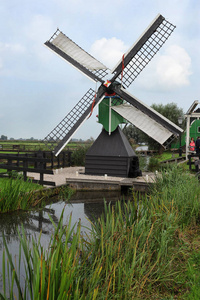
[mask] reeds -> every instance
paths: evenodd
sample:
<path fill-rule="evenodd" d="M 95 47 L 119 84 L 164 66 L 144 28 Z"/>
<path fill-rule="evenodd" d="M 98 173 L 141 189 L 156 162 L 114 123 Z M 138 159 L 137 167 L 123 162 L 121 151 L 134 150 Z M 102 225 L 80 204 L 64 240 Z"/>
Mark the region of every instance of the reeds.
<path fill-rule="evenodd" d="M 161 176 L 158 176 L 151 192 L 151 196 L 153 199 L 153 205 L 160 207 L 167 213 L 170 211 L 172 212 L 176 212 L 178 219 L 177 218 L 178 225 L 182 227 L 196 225 L 200 220 L 200 187 L 198 179 L 190 174 L 185 172 L 180 168 L 175 165 L 162 172 Z"/>
<path fill-rule="evenodd" d="M 34 184 L 30 181 L 23 182 L 25 181 L 19 177 L 15 178 L 8 178 L 1 180 L 0 193 L 0 213 L 2 213 L 16 210 L 21 209 L 25 209 L 29 208 L 34 200 L 33 194 L 33 190 L 35 189 L 39 189 L 42 187 L 41 186 Z"/>
<path fill-rule="evenodd" d="M 160 299 L 165 295 L 170 296 L 177 295 L 182 291 L 186 290 L 187 273 L 188 245 L 181 236 L 184 229 L 198 224 L 200 211 L 199 195 L 200 189 L 198 182 L 195 178 L 181 173 L 178 169 L 174 168 L 158 178 L 151 193 L 138 201 L 137 197 L 131 202 L 117 202 L 115 207 L 105 203 L 105 214 L 95 222 L 91 224 L 92 228 L 89 236 L 85 237 L 81 236 L 81 223 L 76 227 L 71 225 L 71 217 L 68 225 L 64 227 L 63 213 L 57 227 L 53 222 L 55 230 L 47 249 L 42 248 L 39 240 L 28 241 L 23 230 L 19 235 L 21 241 L 18 266 L 21 264 L 22 254 L 23 251 L 26 274 L 23 290 L 20 283 L 20 268 L 16 268 L 10 255 L 4 238 L 5 247 L 8 263 L 6 264 L 5 253 L 3 259 L 3 291 L 0 295 L 3 299 L 61 299 Z M 14 294 L 14 286 L 18 294 Z M 7 281 L 5 273 L 9 277 Z"/>

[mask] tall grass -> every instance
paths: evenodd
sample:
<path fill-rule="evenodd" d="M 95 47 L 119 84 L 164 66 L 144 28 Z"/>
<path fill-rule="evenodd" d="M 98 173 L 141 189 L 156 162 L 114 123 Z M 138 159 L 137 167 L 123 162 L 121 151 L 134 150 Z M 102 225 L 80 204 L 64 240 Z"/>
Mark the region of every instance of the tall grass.
<path fill-rule="evenodd" d="M 63 226 L 63 213 L 59 223 L 57 226 L 52 220 L 55 228 L 55 232 L 50 242 L 48 249 L 45 250 L 40 244 L 40 239 L 37 243 L 33 238 L 31 244 L 27 239 L 24 230 L 19 235 L 21 242 L 20 246 L 23 250 L 25 261 L 25 272 L 26 274 L 25 285 L 23 289 L 20 285 L 21 273 L 20 275 L 21 251 L 19 256 L 18 267 L 17 269 L 10 254 L 4 237 L 5 248 L 8 259 L 8 264 L 6 264 L 5 254 L 3 260 L 3 293 L 0 293 L 1 299 L 31 299 L 85 299 L 88 293 L 91 295 L 91 299 L 95 299 L 96 290 L 95 289 L 99 280 L 99 275 L 100 271 L 95 270 L 95 274 L 91 277 L 89 277 L 89 269 L 87 265 L 88 258 L 84 254 L 83 240 L 81 237 L 81 227 L 79 222 L 75 233 L 73 233 L 75 225 L 71 227 L 71 216 L 70 218 L 68 227 Z M 14 295 L 14 290 L 17 291 Z M 10 284 L 6 285 L 8 281 Z"/>
<path fill-rule="evenodd" d="M 200 187 L 198 179 L 186 172 L 183 172 L 183 168 L 176 166 L 178 165 L 168 166 L 168 169 L 164 170 L 160 176 L 158 176 L 151 192 L 151 198 L 153 198 L 152 205 L 159 207 L 166 213 L 176 211 L 177 216 L 178 214 L 177 224 L 182 227 L 190 225 L 194 225 L 199 224 L 200 218 L 200 210 L 199 212 L 200 204 Z"/>
<path fill-rule="evenodd" d="M 34 190 L 43 188 L 40 185 L 34 184 L 30 181 L 23 182 L 25 181 L 19 177 L 15 178 L 9 178 L 1 179 L 0 182 L 0 213 L 2 213 L 16 210 L 21 209 L 25 209 L 29 208 L 34 200 L 33 193 Z"/>
<path fill-rule="evenodd" d="M 138 202 L 137 197 L 131 202 L 117 202 L 115 207 L 105 204 L 105 214 L 93 223 L 90 235 L 86 238 L 81 235 L 81 226 L 79 222 L 76 231 L 71 224 L 71 217 L 68 225 L 64 227 L 63 214 L 57 227 L 54 223 L 55 231 L 47 249 L 43 249 L 39 241 L 32 240 L 31 245 L 23 232 L 18 234 L 21 240 L 21 247 L 24 252 L 26 273 L 25 282 L 25 287 L 22 291 L 20 283 L 20 273 L 16 268 L 10 255 L 4 238 L 5 248 L 8 259 L 8 264 L 3 256 L 3 291 L 0 295 L 4 299 L 15 299 L 15 295 L 18 299 L 162 299 L 182 295 L 189 290 L 187 282 L 191 280 L 191 274 L 186 267 L 194 261 L 188 259 L 190 255 L 190 248 L 187 241 L 183 237 L 186 231 L 199 224 L 200 210 L 200 203 L 199 199 L 200 189 L 198 182 L 195 178 L 181 172 L 175 167 L 159 176 L 152 191 Z M 14 283 L 18 294 L 14 295 Z M 5 273 L 9 276 L 8 282 Z M 19 256 L 19 264 L 22 257 Z"/>

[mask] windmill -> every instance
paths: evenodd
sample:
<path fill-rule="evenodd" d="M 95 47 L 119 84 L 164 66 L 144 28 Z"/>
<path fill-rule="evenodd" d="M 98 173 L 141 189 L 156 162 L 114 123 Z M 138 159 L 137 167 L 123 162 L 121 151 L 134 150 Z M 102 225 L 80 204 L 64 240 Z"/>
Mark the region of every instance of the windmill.
<path fill-rule="evenodd" d="M 108 68 L 81 48 L 58 29 L 53 35 L 45 44 L 49 48 L 93 81 L 100 84 L 97 91 L 90 88 L 75 106 L 57 126 L 46 136 L 44 140 L 50 147 L 56 157 L 67 144 L 78 129 L 91 114 L 95 107 L 99 105 L 99 122 L 103 125 L 103 129 L 101 133 L 87 153 L 85 171 L 88 174 L 96 174 L 101 175 L 105 174 L 124 177 L 135 177 L 140 174 L 138 158 L 118 125 L 128 121 L 140 129 L 153 138 L 165 147 L 169 142 L 169 140 L 181 134 L 182 129 L 173 123 L 129 93 L 124 87 L 128 88 L 163 45 L 174 30 L 175 26 L 166 20 L 163 16 L 159 14 L 136 42 L 132 46 L 113 69 L 111 70 L 112 78 L 106 81 L 105 78 L 108 73 Z"/>

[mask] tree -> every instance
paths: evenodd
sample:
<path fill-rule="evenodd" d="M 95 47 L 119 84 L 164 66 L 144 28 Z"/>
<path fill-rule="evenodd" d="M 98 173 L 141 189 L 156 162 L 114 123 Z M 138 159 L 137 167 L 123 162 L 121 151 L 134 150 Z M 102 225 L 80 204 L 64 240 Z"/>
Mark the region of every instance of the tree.
<path fill-rule="evenodd" d="M 3 140 L 7 140 L 7 136 L 3 135 L 2 134 L 0 139 Z"/>
<path fill-rule="evenodd" d="M 183 109 L 178 107 L 177 104 L 173 103 L 170 103 L 165 105 L 161 104 L 152 104 L 152 108 L 157 111 L 169 120 L 173 122 L 175 124 L 183 128 L 185 128 L 186 125 L 184 115 Z M 149 137 L 148 136 L 148 141 L 149 149 L 162 150 L 163 147 L 157 142 L 151 138 Z M 181 117 L 183 121 L 183 125 L 179 125 L 178 121 L 179 117 Z"/>
<path fill-rule="evenodd" d="M 171 121 L 177 125 L 180 126 L 178 123 L 178 118 L 181 117 L 184 121 L 184 116 L 183 109 L 178 107 L 177 104 L 173 103 L 170 103 L 165 105 L 161 104 L 152 104 L 152 106 L 151 107 L 158 112 Z M 183 122 L 183 126 L 185 126 L 185 122 Z"/>
<path fill-rule="evenodd" d="M 136 144 L 145 142 L 146 140 L 146 134 L 145 134 L 135 126 L 131 124 L 128 124 L 130 125 L 124 127 L 123 130 L 122 130 L 125 135 L 131 144 L 137 143 Z"/>
<path fill-rule="evenodd" d="M 186 125 L 184 115 L 183 109 L 178 107 L 177 104 L 173 103 L 170 103 L 165 105 L 161 104 L 152 104 L 152 108 L 157 111 L 169 120 L 173 122 L 175 124 L 182 128 L 185 128 Z M 161 150 L 162 148 L 162 147 L 159 143 L 152 139 L 153 138 L 148 137 L 148 141 L 147 142 L 149 146 L 149 149 Z M 183 125 L 179 125 L 178 121 L 179 117 L 181 117 L 183 121 Z"/>

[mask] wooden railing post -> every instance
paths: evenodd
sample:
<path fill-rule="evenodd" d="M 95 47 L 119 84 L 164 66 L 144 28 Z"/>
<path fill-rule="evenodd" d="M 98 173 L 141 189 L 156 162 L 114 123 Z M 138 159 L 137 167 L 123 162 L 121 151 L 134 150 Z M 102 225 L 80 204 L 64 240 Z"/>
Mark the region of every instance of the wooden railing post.
<path fill-rule="evenodd" d="M 41 161 L 39 161 L 38 164 L 38 168 L 41 170 L 45 169 L 44 168 L 43 162 Z M 39 182 L 41 185 L 44 179 L 44 175 L 41 171 L 40 173 L 40 178 Z M 41 158 L 42 160 L 43 156 L 43 155 L 42 151 L 39 150 L 37 153 L 37 158 Z"/>
<path fill-rule="evenodd" d="M 68 153 L 68 167 L 72 166 L 71 165 L 71 159 L 72 151 L 69 150 Z"/>
<path fill-rule="evenodd" d="M 7 160 L 7 165 L 10 166 L 12 165 L 12 159 L 11 158 Z M 10 172 L 12 170 L 8 169 L 7 168 L 7 172 Z"/>
<path fill-rule="evenodd" d="M 51 167 L 53 170 L 54 166 L 54 155 L 52 151 L 50 155 L 51 155 Z"/>
<path fill-rule="evenodd" d="M 18 151 L 17 157 L 18 156 L 16 165 L 17 165 L 18 168 L 20 164 L 19 161 L 19 157 L 20 155 Z"/>
<path fill-rule="evenodd" d="M 60 166 L 60 153 L 57 157 L 57 167 L 59 170 Z"/>
<path fill-rule="evenodd" d="M 188 155 L 189 163 L 189 168 L 191 171 L 191 155 Z"/>
<path fill-rule="evenodd" d="M 23 173 L 24 181 L 27 181 L 27 173 L 26 169 L 28 168 L 28 161 L 27 160 L 23 160 L 23 169 L 24 167 Z M 27 157 L 27 153 L 26 152 L 25 157 Z"/>
<path fill-rule="evenodd" d="M 66 151 L 63 151 L 62 156 L 62 167 L 64 168 L 65 167 L 66 155 Z"/>

